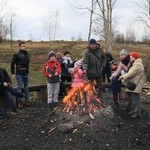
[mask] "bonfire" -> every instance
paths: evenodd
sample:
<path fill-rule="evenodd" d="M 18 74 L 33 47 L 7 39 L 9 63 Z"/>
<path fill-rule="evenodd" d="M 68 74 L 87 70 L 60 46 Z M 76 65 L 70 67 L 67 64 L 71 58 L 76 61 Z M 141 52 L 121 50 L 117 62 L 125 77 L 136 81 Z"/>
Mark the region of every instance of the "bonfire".
<path fill-rule="evenodd" d="M 101 98 L 99 98 L 94 84 L 90 82 L 87 82 L 82 85 L 80 85 L 77 87 L 73 87 L 69 90 L 67 95 L 64 97 L 63 102 L 65 105 L 65 106 L 64 110 L 68 112 L 72 112 L 80 114 L 78 115 L 85 114 L 91 114 L 97 110 L 102 108 L 103 104 Z"/>

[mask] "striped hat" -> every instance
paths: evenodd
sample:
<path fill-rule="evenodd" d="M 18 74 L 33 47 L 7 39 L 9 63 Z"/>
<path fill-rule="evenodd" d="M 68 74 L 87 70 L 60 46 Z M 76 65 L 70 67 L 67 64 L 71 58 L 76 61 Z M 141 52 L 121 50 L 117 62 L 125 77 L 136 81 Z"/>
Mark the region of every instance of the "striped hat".
<path fill-rule="evenodd" d="M 77 61 L 76 61 L 74 66 L 77 67 L 79 67 L 79 69 L 82 65 L 82 60 L 81 59 Z"/>

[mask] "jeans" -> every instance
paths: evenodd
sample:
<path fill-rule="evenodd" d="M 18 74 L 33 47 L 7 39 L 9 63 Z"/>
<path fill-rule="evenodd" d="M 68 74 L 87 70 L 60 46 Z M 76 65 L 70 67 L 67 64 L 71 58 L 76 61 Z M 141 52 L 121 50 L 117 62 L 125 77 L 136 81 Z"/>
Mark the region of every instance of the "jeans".
<path fill-rule="evenodd" d="M 0 93 L 2 93 L 6 95 L 7 103 L 8 107 L 12 109 L 14 109 L 16 107 L 13 101 L 13 95 L 18 97 L 21 98 L 23 97 L 22 93 L 20 93 L 12 87 L 8 87 L 10 88 L 0 88 Z"/>
<path fill-rule="evenodd" d="M 29 81 L 29 76 L 27 75 L 16 75 L 17 83 L 18 81 L 17 89 L 21 94 L 22 90 L 25 95 L 25 100 L 28 101 L 29 99 L 29 91 L 28 87 Z"/>

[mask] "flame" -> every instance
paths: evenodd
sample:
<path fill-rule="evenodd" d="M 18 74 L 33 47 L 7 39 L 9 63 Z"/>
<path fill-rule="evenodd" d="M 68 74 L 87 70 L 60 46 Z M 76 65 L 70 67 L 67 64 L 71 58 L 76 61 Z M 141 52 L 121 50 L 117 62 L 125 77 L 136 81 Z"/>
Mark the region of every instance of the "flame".
<path fill-rule="evenodd" d="M 65 105 L 65 109 L 63 110 L 66 110 L 68 112 L 72 110 L 75 112 L 81 113 L 79 112 L 81 111 L 85 113 L 90 113 L 96 111 L 96 110 L 101 108 L 102 104 L 101 106 L 101 100 L 98 96 L 97 98 L 97 93 L 95 87 L 95 85 L 93 83 L 89 82 L 82 84 L 81 86 L 80 83 L 78 87 L 73 87 L 69 90 L 67 95 L 64 97 L 63 102 Z"/>

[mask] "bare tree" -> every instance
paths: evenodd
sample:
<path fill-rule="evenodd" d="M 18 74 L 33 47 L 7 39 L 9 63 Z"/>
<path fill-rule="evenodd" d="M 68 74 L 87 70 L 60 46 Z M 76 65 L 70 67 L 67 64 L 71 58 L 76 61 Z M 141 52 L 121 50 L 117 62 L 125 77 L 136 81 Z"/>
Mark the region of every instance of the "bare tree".
<path fill-rule="evenodd" d="M 10 15 L 8 19 L 9 23 L 9 30 L 10 40 L 10 44 L 11 50 L 12 52 L 13 39 L 15 35 L 16 26 L 16 22 L 17 16 L 12 9 L 11 7 L 10 9 Z"/>
<path fill-rule="evenodd" d="M 89 41 L 91 37 L 92 31 L 94 20 L 94 18 L 93 18 L 96 6 L 96 0 L 92 0 L 88 1 L 88 3 L 86 7 L 85 4 L 87 2 L 84 2 L 84 5 L 81 5 L 77 3 L 77 1 L 72 3 L 71 4 L 69 0 L 68 1 L 72 7 L 76 9 L 81 10 L 85 13 L 88 13 L 86 12 L 90 13 L 89 16 L 89 23 L 88 36 L 87 40 Z"/>
<path fill-rule="evenodd" d="M 145 26 L 146 24 L 146 28 L 147 26 L 150 30 L 150 0 L 144 0 L 140 3 L 141 2 L 136 3 L 138 7 L 138 13 L 137 11 L 138 14 L 137 21 L 142 21 L 140 22 L 144 23 Z"/>
<path fill-rule="evenodd" d="M 127 29 L 126 34 L 126 44 L 130 44 L 130 45 L 135 43 L 136 40 L 134 31 L 130 28 L 131 29 Z"/>
<path fill-rule="evenodd" d="M 97 4 L 98 4 L 99 12 L 97 13 L 101 21 L 102 18 L 103 26 L 103 33 L 105 41 L 106 47 L 108 47 L 111 52 L 112 48 L 112 39 L 113 35 L 112 22 L 112 12 L 116 2 L 118 1 L 116 0 L 96 0 Z"/>
<path fill-rule="evenodd" d="M 1 0 L 0 3 L 0 41 L 3 41 L 1 40 L 6 39 L 6 37 L 8 34 L 8 27 L 4 22 L 5 15 L 5 11 L 7 4 L 7 0 Z"/>
<path fill-rule="evenodd" d="M 58 32 L 59 22 L 59 16 L 58 9 L 56 12 L 48 13 L 48 14 L 43 20 L 43 24 L 44 30 L 47 36 L 49 41 L 53 39 L 54 41 L 56 38 L 56 36 Z"/>

